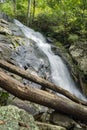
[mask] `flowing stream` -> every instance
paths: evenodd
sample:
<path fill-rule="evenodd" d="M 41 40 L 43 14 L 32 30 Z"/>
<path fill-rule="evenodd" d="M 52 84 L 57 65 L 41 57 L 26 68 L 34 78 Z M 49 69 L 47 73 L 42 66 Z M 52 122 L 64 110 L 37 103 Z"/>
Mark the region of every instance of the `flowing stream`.
<path fill-rule="evenodd" d="M 51 69 L 51 75 L 53 83 L 61 87 L 62 87 L 78 97 L 79 98 L 85 100 L 85 98 L 79 90 L 77 89 L 75 84 L 70 75 L 69 71 L 67 67 L 64 63 L 60 56 L 56 55 L 54 55 L 54 54 L 51 50 L 51 45 L 47 43 L 45 39 L 41 33 L 37 32 L 36 32 L 32 29 L 27 27 L 21 23 L 17 20 L 14 20 L 15 24 L 21 29 L 25 36 L 26 37 L 33 40 L 41 50 L 45 53 L 49 60 Z"/>

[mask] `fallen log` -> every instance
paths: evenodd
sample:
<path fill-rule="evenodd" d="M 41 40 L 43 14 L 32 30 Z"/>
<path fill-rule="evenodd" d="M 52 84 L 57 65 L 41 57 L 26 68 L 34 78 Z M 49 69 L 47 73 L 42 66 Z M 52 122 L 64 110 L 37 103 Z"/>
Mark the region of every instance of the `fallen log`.
<path fill-rule="evenodd" d="M 87 123 L 87 107 L 80 104 L 78 104 L 68 99 L 66 99 L 62 97 L 52 94 L 49 93 L 45 91 L 30 87 L 31 86 L 26 86 L 26 88 L 23 84 L 9 76 L 3 72 L 0 71 L 0 87 L 4 89 L 15 96 L 23 100 L 26 100 L 31 101 L 35 103 L 49 107 L 54 109 L 60 112 L 64 113 L 73 117 L 86 123 Z"/>
<path fill-rule="evenodd" d="M 53 125 L 45 122 L 41 122 L 35 121 L 35 122 L 40 129 L 42 128 L 48 130 L 53 130 L 51 129 L 60 130 L 65 130 L 67 129 L 61 126 L 55 125 Z"/>
<path fill-rule="evenodd" d="M 1 60 L 0 61 L 0 67 L 1 67 L 7 70 L 8 71 L 9 71 L 18 75 L 24 78 L 39 84 L 45 87 L 46 88 L 48 88 L 55 91 L 56 92 L 57 92 L 67 97 L 73 101 L 77 103 L 79 103 L 83 105 L 86 105 L 87 107 L 87 102 L 84 101 L 71 94 L 71 93 L 64 89 L 58 86 L 57 86 L 50 82 L 44 79 L 39 77 L 40 76 L 36 76 L 32 74 L 30 74 L 32 73 L 28 71 L 27 73 L 23 68 L 21 68 L 17 67 L 5 61 Z"/>

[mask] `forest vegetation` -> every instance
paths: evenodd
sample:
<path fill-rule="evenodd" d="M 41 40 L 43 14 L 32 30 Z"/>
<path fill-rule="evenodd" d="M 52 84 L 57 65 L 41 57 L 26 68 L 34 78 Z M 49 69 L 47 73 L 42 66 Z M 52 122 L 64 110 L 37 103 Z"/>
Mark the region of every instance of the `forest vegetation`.
<path fill-rule="evenodd" d="M 87 30 L 87 0 L 6 0 L 4 3 L 0 4 L 0 11 L 4 12 L 14 18 L 16 18 L 18 19 L 27 25 L 33 27 L 34 29 L 39 31 L 43 33 L 48 37 L 52 37 L 56 39 L 57 39 L 57 41 L 61 42 L 64 44 L 71 44 L 71 43 L 79 40 L 84 41 L 86 40 Z"/>

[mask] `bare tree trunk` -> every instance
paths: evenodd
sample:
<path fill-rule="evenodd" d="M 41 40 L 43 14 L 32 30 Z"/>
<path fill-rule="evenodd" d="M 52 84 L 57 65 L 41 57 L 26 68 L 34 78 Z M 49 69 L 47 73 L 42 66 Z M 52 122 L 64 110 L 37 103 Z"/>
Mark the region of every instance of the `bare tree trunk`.
<path fill-rule="evenodd" d="M 12 0 L 13 2 L 13 10 L 15 17 L 16 15 L 16 0 Z"/>
<path fill-rule="evenodd" d="M 28 7 L 27 20 L 27 26 L 31 25 L 30 24 L 31 16 L 30 18 L 31 14 L 30 16 L 31 10 L 31 0 L 28 0 Z"/>
<path fill-rule="evenodd" d="M 82 105 L 87 105 L 87 102 L 81 100 L 76 97 L 70 93 L 66 90 L 65 90 L 62 88 L 58 86 L 57 86 L 50 82 L 44 79 L 39 77 L 40 76 L 36 76 L 32 74 L 30 74 L 32 73 L 28 71 L 27 73 L 24 69 L 22 69 L 20 68 L 8 63 L 8 62 L 0 60 L 0 67 L 1 67 L 7 70 L 8 71 L 9 71 L 18 75 L 24 78 L 39 84 L 46 88 L 48 88 L 57 92 L 67 97 L 77 103 L 84 104 Z"/>
<path fill-rule="evenodd" d="M 35 0 L 33 0 L 33 10 L 32 19 L 32 23 L 34 21 L 35 13 Z"/>
<path fill-rule="evenodd" d="M 34 88 L 27 86 L 26 87 L 18 81 L 14 79 L 6 74 L 0 71 L 0 87 L 1 87 L 12 94 L 19 98 L 23 100 L 26 100 L 34 102 L 39 104 L 42 105 L 52 108 L 60 112 L 64 113 L 73 117 L 86 123 L 87 123 L 87 107 L 83 106 L 80 104 L 78 104 L 72 101 L 56 95 L 51 94 L 47 92 Z"/>

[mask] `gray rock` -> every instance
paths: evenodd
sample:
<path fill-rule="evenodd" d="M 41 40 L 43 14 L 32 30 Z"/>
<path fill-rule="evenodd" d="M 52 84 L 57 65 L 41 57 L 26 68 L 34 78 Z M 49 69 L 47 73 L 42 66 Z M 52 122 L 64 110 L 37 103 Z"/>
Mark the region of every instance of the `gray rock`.
<path fill-rule="evenodd" d="M 11 50 L 9 46 L 1 42 L 0 43 L 0 59 L 9 59 L 9 58 L 11 54 Z"/>
<path fill-rule="evenodd" d="M 3 35 L 9 34 L 7 35 L 12 35 L 12 32 L 9 28 L 8 24 L 5 20 L 1 19 L 0 20 L 0 34 L 5 34 Z"/>
<path fill-rule="evenodd" d="M 71 45 L 69 49 L 70 53 L 75 61 L 76 61 L 78 65 L 80 70 L 83 71 L 84 74 L 87 74 L 87 42 L 80 42 L 76 43 L 73 43 L 75 44 Z"/>
<path fill-rule="evenodd" d="M 8 22 L 3 19 L 0 19 L 0 23 L 8 25 Z"/>
<path fill-rule="evenodd" d="M 77 80 L 79 83 L 84 94 L 87 96 L 87 42 L 80 42 L 82 41 L 71 44 L 71 47 L 70 45 L 69 51 L 72 57 L 76 64 L 75 64 L 74 68 L 76 72 L 77 77 L 78 75 L 77 79 L 79 80 Z"/>
<path fill-rule="evenodd" d="M 9 23 L 9 28 L 12 32 L 12 35 L 23 37 L 24 37 L 24 35 L 22 31 L 20 30 L 18 26 L 13 23 Z"/>
<path fill-rule="evenodd" d="M 22 45 L 18 46 L 14 52 L 13 53 L 12 58 L 16 61 L 17 65 L 23 68 L 27 71 L 28 69 L 40 76 L 47 79 L 50 77 L 50 69 L 48 59 L 43 53 L 43 52 L 39 50 L 37 46 L 35 45 L 35 41 L 34 43 L 30 40 L 26 41 L 28 40 L 25 40 L 24 45 Z M 29 82 L 27 81 L 23 81 L 26 83 L 25 84 Z"/>
<path fill-rule="evenodd" d="M 20 109 L 15 106 L 10 105 L 8 106 L 4 106 L 0 108 L 0 130 L 2 129 L 5 130 L 39 130 L 39 128 L 37 127 L 33 118 L 32 115 L 30 115 L 26 112 L 24 110 Z"/>
<path fill-rule="evenodd" d="M 55 112 L 53 112 L 50 119 L 52 123 L 66 128 L 69 129 L 74 128 L 76 124 L 76 122 L 72 119 L 65 115 Z"/>
<path fill-rule="evenodd" d="M 13 22 L 13 19 L 4 13 L 2 12 L 0 12 L 0 18 L 1 18 L 9 22 Z"/>
<path fill-rule="evenodd" d="M 9 104 L 15 105 L 16 106 L 25 110 L 29 113 L 35 116 L 36 115 L 40 114 L 38 113 L 43 113 L 47 111 L 48 109 L 48 108 L 34 103 L 27 101 L 23 101 L 16 97 L 17 98 L 15 98 L 11 95 L 9 100 L 8 103 Z M 13 98 L 15 99 L 13 100 L 12 101 Z"/>

